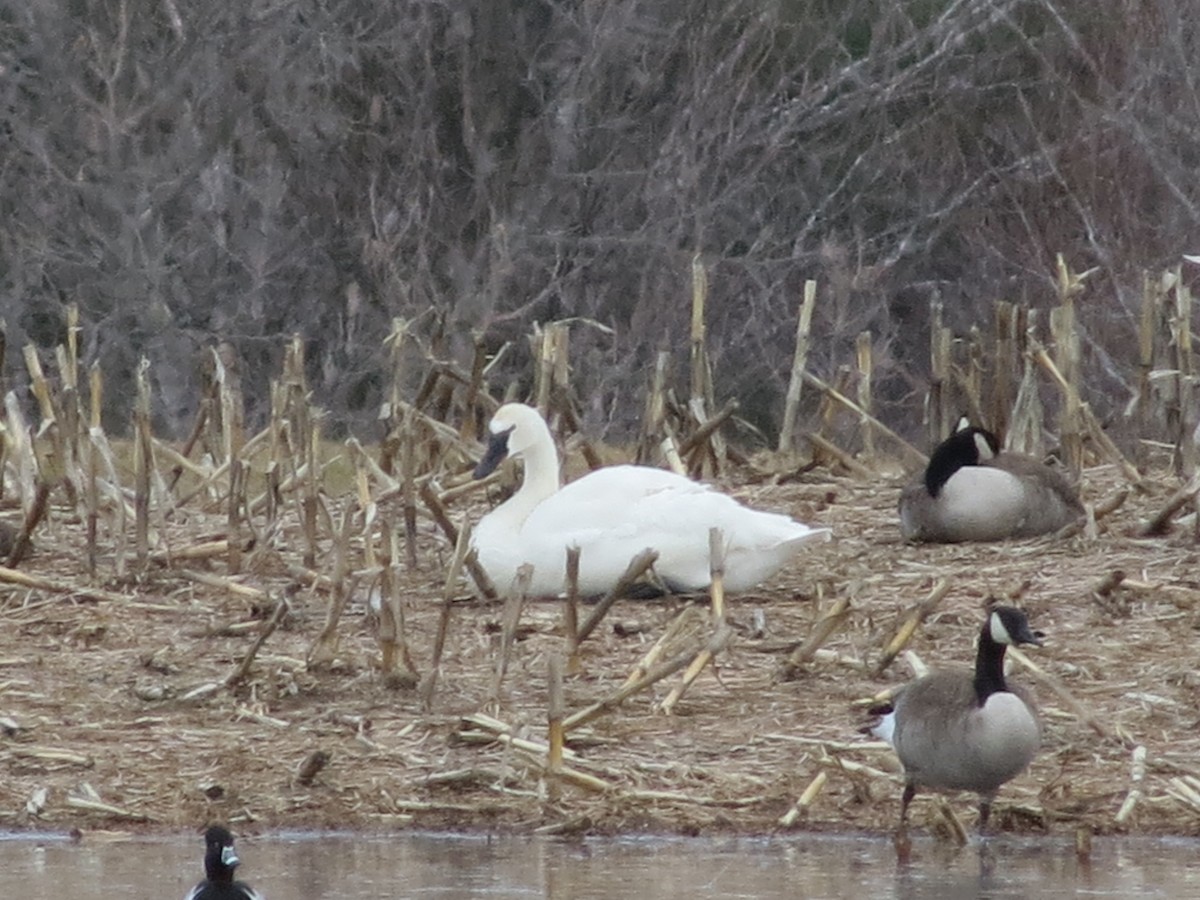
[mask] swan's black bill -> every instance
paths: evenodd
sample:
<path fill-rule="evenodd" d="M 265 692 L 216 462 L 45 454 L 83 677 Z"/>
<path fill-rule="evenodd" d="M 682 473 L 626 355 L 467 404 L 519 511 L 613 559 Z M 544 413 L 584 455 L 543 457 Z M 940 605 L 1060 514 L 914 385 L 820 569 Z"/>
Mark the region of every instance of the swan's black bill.
<path fill-rule="evenodd" d="M 475 479 L 481 479 L 487 476 L 499 466 L 508 455 L 508 440 L 512 431 L 511 427 L 503 432 L 491 434 L 486 451 L 475 469 L 473 474 Z"/>

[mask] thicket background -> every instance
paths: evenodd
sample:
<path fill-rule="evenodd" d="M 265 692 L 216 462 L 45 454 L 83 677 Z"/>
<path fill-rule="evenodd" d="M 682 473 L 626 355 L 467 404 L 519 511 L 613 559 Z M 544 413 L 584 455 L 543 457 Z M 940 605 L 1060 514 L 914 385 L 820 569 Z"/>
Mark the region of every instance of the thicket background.
<path fill-rule="evenodd" d="M 686 344 L 691 256 L 700 252 L 710 271 L 709 323 L 718 395 L 740 397 L 745 413 L 769 430 L 780 416 L 803 281 L 820 281 L 811 369 L 822 375 L 851 360 L 858 331 L 873 331 L 882 417 L 914 434 L 927 367 L 929 299 L 940 294 L 951 326 L 987 325 L 994 299 L 1049 305 L 1057 251 L 1076 269 L 1099 267 L 1079 305 L 1091 402 L 1108 415 L 1128 400 L 1142 274 L 1200 250 L 1200 21 L 1194 0 L 212 0 L 0 0 L 0 312 L 8 326 L 7 386 L 22 386 L 20 347 L 28 341 L 47 351 L 63 339 L 65 304 L 81 306 L 85 359 L 99 362 L 108 379 L 106 426 L 120 429 L 128 417 L 130 379 L 142 354 L 152 361 L 160 428 L 184 432 L 195 410 L 201 351 L 222 339 L 241 352 L 252 417 L 260 416 L 288 334 L 306 336 L 315 390 L 336 424 L 367 432 L 387 377 L 383 339 L 393 318 L 441 312 L 455 354 L 479 331 L 497 347 L 549 319 L 581 315 L 612 329 L 574 329 L 574 381 L 593 427 L 627 424 L 636 415 L 655 349 Z M 526 370 L 519 343 L 507 371 Z"/>

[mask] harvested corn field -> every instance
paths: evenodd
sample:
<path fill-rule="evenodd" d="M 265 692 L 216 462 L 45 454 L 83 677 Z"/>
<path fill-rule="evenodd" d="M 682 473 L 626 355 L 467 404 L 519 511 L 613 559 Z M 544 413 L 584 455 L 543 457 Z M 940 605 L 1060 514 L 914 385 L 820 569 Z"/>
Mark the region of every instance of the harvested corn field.
<path fill-rule="evenodd" d="M 1191 420 L 1169 413 L 1190 382 L 1157 394 L 1148 369 L 1135 411 L 1145 433 L 1170 439 L 1136 441 L 1138 469 L 1122 454 L 1084 401 L 1067 352 L 1058 366 L 1023 328 L 998 327 L 992 380 L 952 359 L 947 331 L 928 400 L 937 435 L 947 433 L 955 405 L 989 410 L 1025 448 L 1048 447 L 1036 384 L 1041 371 L 1060 394 L 1058 433 L 1067 471 L 1079 474 L 1087 521 L 1045 539 L 957 545 L 913 545 L 900 540 L 896 507 L 901 484 L 925 456 L 871 415 L 869 341 L 863 341 L 855 399 L 806 372 L 802 329 L 777 452 L 748 460 L 725 436 L 737 404 L 716 405 L 702 328 L 693 330 L 690 400 L 678 401 L 659 356 L 636 447 L 622 454 L 587 441 L 570 385 L 565 322 L 537 331 L 532 400 L 552 424 L 572 476 L 624 456 L 716 482 L 746 504 L 832 530 L 833 541 L 806 545 L 789 567 L 746 594 L 592 603 L 537 599 L 490 585 L 469 549 L 470 527 L 517 477 L 510 468 L 474 481 L 482 425 L 498 408 L 482 343 L 467 368 L 429 354 L 418 390 L 404 389 L 420 341 L 396 322 L 392 378 L 379 446 L 326 442 L 306 383 L 303 342 L 290 342 L 265 428 L 248 433 L 235 352 L 213 347 L 209 384 L 189 439 L 171 444 L 152 434 L 149 378 L 140 372 L 128 453 L 116 452 L 100 426 L 101 373 L 82 379 L 72 329 L 50 380 L 31 349 L 25 359 L 41 422 L 34 429 L 11 392 L 5 400 L 0 484 L 9 507 L 0 574 L 0 827 L 187 829 L 217 819 L 248 827 L 495 829 L 555 833 L 663 831 L 684 833 L 891 829 L 898 814 L 901 783 L 892 750 L 857 732 L 871 701 L 928 666 L 969 665 L 985 607 L 996 600 L 1021 605 L 1047 638 L 1044 650 L 1009 656 L 1040 697 L 1047 733 L 1031 769 L 1002 788 L 992 823 L 1012 830 L 1200 834 L 1200 734 L 1195 644 L 1200 622 L 1196 506 L 1200 480 L 1172 474 L 1195 469 Z M 797 420 L 802 381 L 821 395 L 805 431 Z M 925 796 L 913 808 L 917 823 L 951 821 Z M 693 322 L 703 323 L 704 290 L 696 288 Z M 1147 291 L 1147 309 L 1158 310 L 1166 291 Z M 1064 325 L 1054 346 L 1071 348 L 1073 331 Z M 811 455 L 799 457 L 793 439 L 801 433 Z M 1064 311 L 1074 284 L 1064 266 Z M 971 816 L 972 797 L 948 807 Z M 987 358 L 978 341 L 968 358 Z"/>
<path fill-rule="evenodd" d="M 441 828 L 567 831 L 768 832 L 776 829 L 883 830 L 894 825 L 900 791 L 893 754 L 857 734 L 863 700 L 910 677 L 909 652 L 931 666 L 970 665 L 983 606 L 991 597 L 1016 600 L 1047 635 L 1046 648 L 1026 654 L 1036 671 L 1013 670 L 1037 690 L 1048 729 L 1032 769 L 1002 789 L 993 817 L 1001 830 L 1200 834 L 1200 751 L 1195 654 L 1200 605 L 1195 534 L 1186 521 L 1160 537 L 1137 537 L 1139 526 L 1168 502 L 1175 479 L 1149 480 L 1090 535 L 983 545 L 915 546 L 900 542 L 895 517 L 898 477 L 865 482 L 816 471 L 779 479 L 749 467 L 733 472 L 729 487 L 742 501 L 833 529 L 834 541 L 809 546 L 786 572 L 751 593 L 729 598 L 727 634 L 713 625 L 707 598 L 618 602 L 579 649 L 579 672 L 563 676 L 566 746 L 561 764 L 547 758 L 548 673 L 566 653 L 562 601 L 529 601 L 516 619 L 502 603 L 471 596 L 462 580 L 443 590 L 453 549 L 430 519 L 416 519 L 415 568 L 400 564 L 390 587 L 365 565 L 361 522 L 345 542 L 341 584 L 315 573 L 305 554 L 336 557 L 350 498 L 331 502 L 328 527 L 311 550 L 299 515 L 281 511 L 271 532 L 245 541 L 238 575 L 228 574 L 228 518 L 194 503 L 161 517 L 145 570 L 89 581 L 87 527 L 66 509 L 51 508 L 32 552 L 0 589 L 0 822 L 6 827 L 178 829 L 220 819 L 246 827 Z M 625 679 L 715 644 L 715 659 L 679 697 L 682 670 L 620 700 Z M 380 617 L 370 606 L 381 587 L 398 599 L 404 646 L 387 672 L 381 669 Z M 1114 466 L 1084 471 L 1084 499 L 1100 506 L 1125 491 Z M 913 615 L 925 617 L 893 661 L 878 672 L 885 648 Z M 102 531 L 97 548 L 101 572 L 125 551 Z M 450 507 L 450 517 L 472 519 L 486 508 L 478 495 Z M 332 641 L 318 640 L 337 599 L 347 602 Z M 920 795 L 912 810 L 918 826 L 936 818 L 934 800 Z M 444 611 L 444 645 L 435 681 L 432 660 Z M 951 804 L 970 823 L 974 800 L 963 794 Z M 665 635 L 657 661 L 638 667 Z M 841 607 L 831 630 L 818 625 Z"/>

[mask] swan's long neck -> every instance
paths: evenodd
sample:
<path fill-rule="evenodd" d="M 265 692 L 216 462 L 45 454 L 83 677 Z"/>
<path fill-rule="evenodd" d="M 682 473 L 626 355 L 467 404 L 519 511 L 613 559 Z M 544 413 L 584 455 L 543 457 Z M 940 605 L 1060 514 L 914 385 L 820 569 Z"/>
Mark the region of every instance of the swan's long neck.
<path fill-rule="evenodd" d="M 556 447 L 548 429 L 543 425 L 542 433 L 520 453 L 524 467 L 523 479 L 520 488 L 506 504 L 521 521 L 540 503 L 557 492 L 560 486 L 560 466 Z"/>

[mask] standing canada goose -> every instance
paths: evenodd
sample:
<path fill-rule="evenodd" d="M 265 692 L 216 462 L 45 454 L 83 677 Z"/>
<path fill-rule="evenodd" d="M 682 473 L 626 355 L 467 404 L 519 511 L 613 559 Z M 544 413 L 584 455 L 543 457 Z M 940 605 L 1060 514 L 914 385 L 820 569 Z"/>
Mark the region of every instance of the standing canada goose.
<path fill-rule="evenodd" d="M 530 596 L 556 596 L 564 590 L 566 548 L 580 547 L 579 591 L 584 595 L 604 594 L 620 579 L 633 557 L 649 547 L 658 553 L 654 571 L 674 591 L 704 590 L 710 583 L 709 528 L 720 528 L 726 546 L 724 586 L 730 593 L 747 590 L 780 570 L 810 539 L 828 539 L 828 529 L 815 529 L 780 514 L 752 510 L 713 488 L 668 471 L 647 466 L 621 465 L 603 467 L 560 488 L 560 462 L 550 431 L 540 413 L 527 405 L 512 403 L 502 406 L 490 420 L 488 449 L 474 472 L 477 479 L 486 476 L 507 457 L 520 457 L 524 463 L 523 483 L 513 496 L 479 521 L 471 538 L 479 561 L 498 589 L 507 590 L 521 564 L 533 565 Z"/>
<path fill-rule="evenodd" d="M 924 472 L 904 487 L 899 498 L 900 531 L 906 540 L 933 542 L 989 541 L 1028 537 L 1054 532 L 1083 516 L 1084 509 L 1074 488 L 1059 471 L 1026 455 L 1001 451 L 996 435 L 983 429 L 964 423 L 935 449 Z"/>
<path fill-rule="evenodd" d="M 240 861 L 234 849 L 234 836 L 223 826 L 215 825 L 209 827 L 205 833 L 206 852 L 205 857 L 206 879 L 198 884 L 186 895 L 185 900 L 262 900 L 262 895 L 245 883 L 234 880 L 234 871 Z"/>
<path fill-rule="evenodd" d="M 1008 646 L 1022 644 L 1042 645 L 1041 634 L 1030 629 L 1026 615 L 1016 608 L 997 606 L 990 611 L 980 634 L 974 673 L 953 670 L 928 674 L 902 687 L 889 704 L 871 710 L 882 717 L 869 731 L 892 745 L 904 766 L 906 781 L 901 804 L 901 827 L 906 823 L 909 805 L 919 786 L 936 790 L 970 790 L 980 795 L 980 832 L 986 830 L 992 802 L 1001 786 L 1023 771 L 1031 762 L 1040 746 L 1041 724 L 1033 698 L 1019 686 L 1007 684 L 1004 674 L 1004 657 Z"/>

